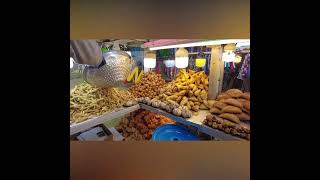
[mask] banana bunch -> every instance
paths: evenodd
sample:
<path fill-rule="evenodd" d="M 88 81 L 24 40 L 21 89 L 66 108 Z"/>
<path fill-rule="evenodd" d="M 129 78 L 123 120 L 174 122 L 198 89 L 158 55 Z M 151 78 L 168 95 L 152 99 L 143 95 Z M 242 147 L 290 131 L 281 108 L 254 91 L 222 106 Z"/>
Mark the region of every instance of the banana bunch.
<path fill-rule="evenodd" d="M 134 83 L 137 84 L 141 79 L 144 74 L 144 73 L 143 69 L 140 73 L 140 75 L 138 71 L 139 71 L 138 67 L 135 67 L 131 73 L 127 78 L 127 82 L 130 82 L 134 77 Z"/>

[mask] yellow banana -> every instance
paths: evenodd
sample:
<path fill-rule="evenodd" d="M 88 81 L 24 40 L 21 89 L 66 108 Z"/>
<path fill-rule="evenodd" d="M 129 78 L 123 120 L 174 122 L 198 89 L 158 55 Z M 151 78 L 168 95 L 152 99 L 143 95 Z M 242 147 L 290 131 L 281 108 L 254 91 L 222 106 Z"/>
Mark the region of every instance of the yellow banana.
<path fill-rule="evenodd" d="M 139 76 L 135 78 L 135 84 L 138 83 L 144 74 L 144 71 L 142 70 L 139 75 Z"/>
<path fill-rule="evenodd" d="M 127 82 L 130 82 L 134 77 L 134 83 L 138 83 L 142 77 L 144 73 L 143 69 L 140 73 L 139 75 L 138 69 L 139 71 L 138 67 L 135 67 L 132 72 L 131 72 L 127 78 Z"/>

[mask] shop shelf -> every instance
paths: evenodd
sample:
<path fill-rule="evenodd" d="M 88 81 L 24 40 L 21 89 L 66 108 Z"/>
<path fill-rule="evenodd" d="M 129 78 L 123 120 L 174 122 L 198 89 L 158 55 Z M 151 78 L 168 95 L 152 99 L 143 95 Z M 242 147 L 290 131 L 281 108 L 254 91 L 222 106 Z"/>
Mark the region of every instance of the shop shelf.
<path fill-rule="evenodd" d="M 70 125 L 70 135 L 72 135 L 82 131 L 86 130 L 90 128 L 114 119 L 117 118 L 121 117 L 129 113 L 137 110 L 141 108 L 140 107 L 138 104 L 130 107 L 125 107 L 117 109 L 112 112 L 110 112 L 100 116 L 87 120 L 80 123 Z"/>
<path fill-rule="evenodd" d="M 184 119 L 183 117 L 179 117 L 162 110 L 154 107 L 143 104 L 140 104 L 140 107 L 143 109 L 162 115 L 167 117 L 175 121 L 188 126 L 192 126 L 198 129 L 198 131 L 204 133 L 221 140 L 240 140 L 242 139 L 225 133 L 216 129 L 211 128 L 206 126 L 202 124 L 202 122 L 205 118 L 206 115 L 210 113 L 207 111 L 200 111 L 198 116 L 193 116 L 190 118 Z"/>

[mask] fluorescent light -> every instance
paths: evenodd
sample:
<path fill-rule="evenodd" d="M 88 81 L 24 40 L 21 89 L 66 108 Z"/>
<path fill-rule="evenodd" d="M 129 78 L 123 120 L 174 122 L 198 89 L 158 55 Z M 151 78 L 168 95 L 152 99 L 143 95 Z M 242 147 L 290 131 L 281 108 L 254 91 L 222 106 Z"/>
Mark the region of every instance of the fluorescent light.
<path fill-rule="evenodd" d="M 236 44 L 236 47 L 249 46 L 250 48 L 250 41 L 248 42 L 240 42 Z"/>
<path fill-rule="evenodd" d="M 154 47 L 148 48 L 151 50 L 169 49 L 175 48 L 188 47 L 202 46 L 215 45 L 227 44 L 234 43 L 239 43 L 250 42 L 250 39 L 227 39 L 225 40 L 211 40 L 198 42 L 190 43 L 180 44 L 164 46 Z"/>

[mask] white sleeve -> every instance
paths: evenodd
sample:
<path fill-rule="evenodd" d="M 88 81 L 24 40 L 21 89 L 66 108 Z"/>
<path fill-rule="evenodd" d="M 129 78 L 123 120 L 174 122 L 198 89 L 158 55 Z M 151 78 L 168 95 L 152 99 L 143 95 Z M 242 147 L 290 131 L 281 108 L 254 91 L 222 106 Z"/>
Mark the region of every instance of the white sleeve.
<path fill-rule="evenodd" d="M 94 40 L 70 40 L 70 57 L 72 57 L 76 62 L 80 64 L 84 64 L 96 66 L 100 65 L 102 61 L 103 57 L 101 49 L 97 42 Z"/>

